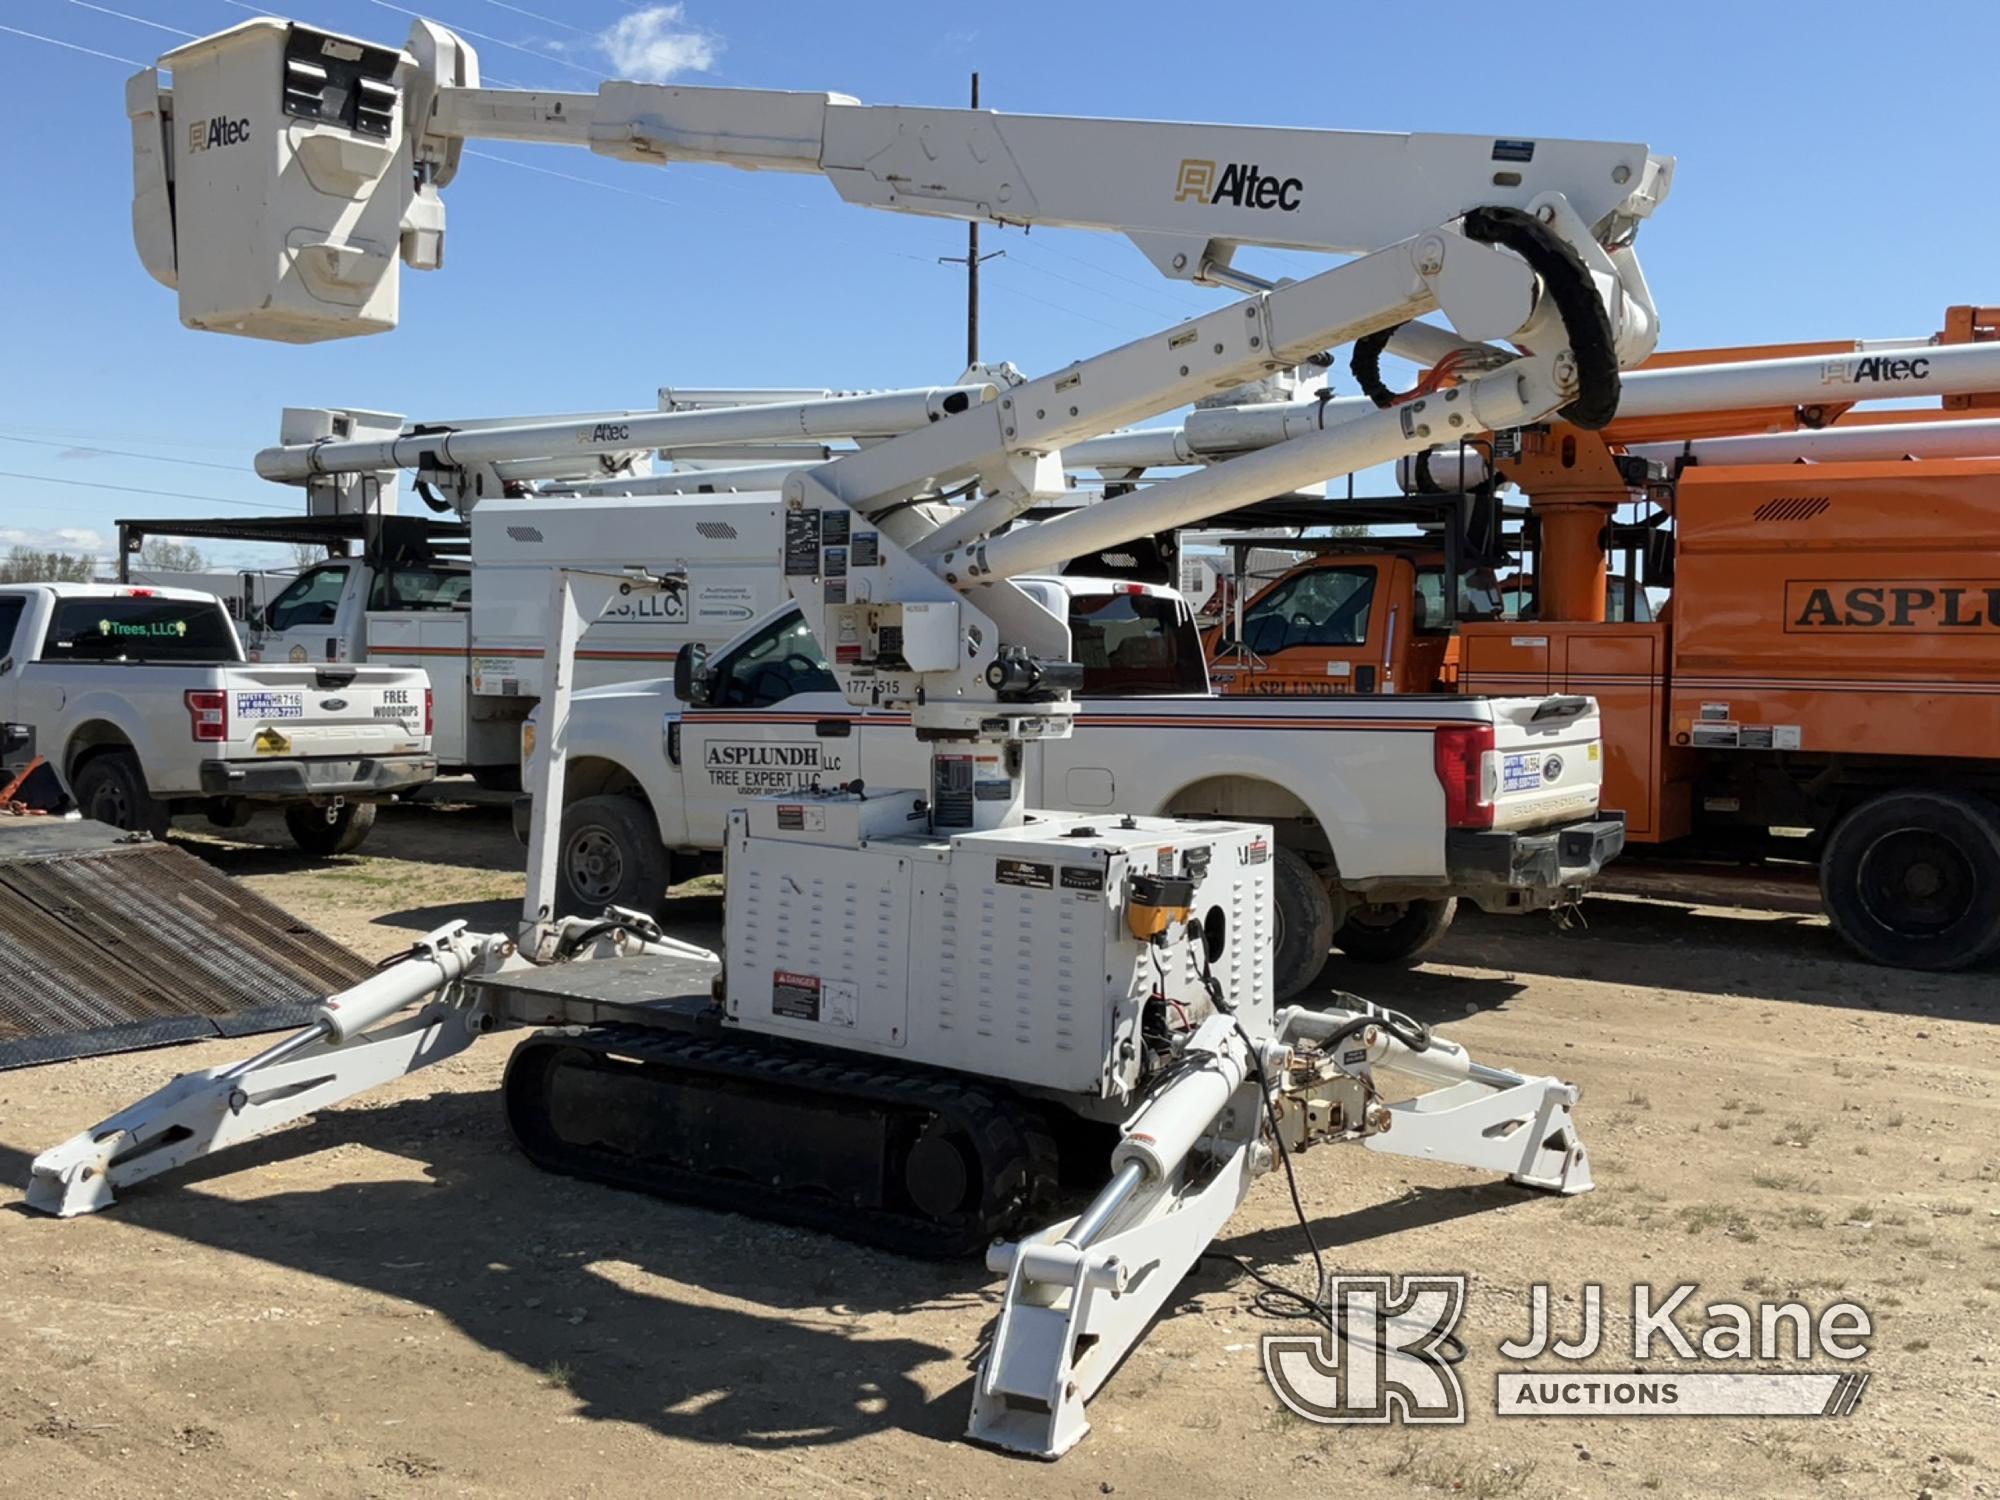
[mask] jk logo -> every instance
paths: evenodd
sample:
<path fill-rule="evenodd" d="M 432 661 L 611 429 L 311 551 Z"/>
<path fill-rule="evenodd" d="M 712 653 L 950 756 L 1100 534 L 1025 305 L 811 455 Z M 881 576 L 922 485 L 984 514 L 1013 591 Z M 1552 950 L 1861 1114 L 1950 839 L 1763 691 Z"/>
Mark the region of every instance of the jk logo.
<path fill-rule="evenodd" d="M 1297 1415 L 1321 1424 L 1464 1424 L 1466 1416 L 1463 1390 L 1455 1366 L 1463 1351 L 1453 1332 L 1464 1311 L 1467 1281 L 1464 1275 L 1408 1275 L 1398 1282 L 1389 1275 L 1328 1275 L 1322 1303 L 1330 1310 L 1329 1327 L 1313 1335 L 1266 1335 L 1262 1341 L 1263 1369 L 1280 1400 Z"/>

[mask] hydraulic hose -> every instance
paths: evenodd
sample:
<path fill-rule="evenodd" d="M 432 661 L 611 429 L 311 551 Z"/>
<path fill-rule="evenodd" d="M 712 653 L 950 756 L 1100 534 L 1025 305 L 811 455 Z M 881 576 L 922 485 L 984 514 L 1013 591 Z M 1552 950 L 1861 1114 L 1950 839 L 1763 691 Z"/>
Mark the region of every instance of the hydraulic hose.
<path fill-rule="evenodd" d="M 1577 365 L 1578 395 L 1559 412 L 1565 420 L 1588 431 L 1608 426 L 1617 413 L 1622 385 L 1609 317 L 1585 263 L 1575 249 L 1549 226 L 1521 209 L 1488 206 L 1467 213 L 1462 223 L 1466 237 L 1482 244 L 1493 244 L 1514 251 L 1531 267 L 1553 299 Z M 1381 379 L 1380 360 L 1401 321 L 1354 341 L 1349 367 L 1360 387 L 1379 409 L 1389 407 L 1401 399 Z"/>
<path fill-rule="evenodd" d="M 1536 272 L 1555 305 L 1577 364 L 1578 396 L 1561 409 L 1562 418 L 1585 430 L 1600 430 L 1616 417 L 1622 387 L 1609 317 L 1588 269 L 1578 252 L 1550 227 L 1523 210 L 1490 206 L 1468 212 L 1463 221 L 1465 237 L 1513 250 Z"/>

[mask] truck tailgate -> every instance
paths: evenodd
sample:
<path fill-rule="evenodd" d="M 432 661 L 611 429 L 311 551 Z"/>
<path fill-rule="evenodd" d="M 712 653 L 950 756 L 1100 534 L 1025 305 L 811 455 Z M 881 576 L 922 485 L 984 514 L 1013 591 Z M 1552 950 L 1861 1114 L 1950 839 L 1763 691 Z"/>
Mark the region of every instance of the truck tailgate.
<path fill-rule="evenodd" d="M 420 673 L 386 669 L 275 665 L 232 669 L 226 674 L 229 699 L 225 757 L 366 757 L 419 752 L 426 747 L 426 682 Z"/>
<path fill-rule="evenodd" d="M 1494 698 L 1486 700 L 1493 711 L 1495 731 L 1493 776 L 1494 828 L 1506 830 L 1538 828 L 1566 820 L 1591 817 L 1598 811 L 1602 775 L 1601 722 L 1594 699 L 1564 695 L 1544 698 Z"/>

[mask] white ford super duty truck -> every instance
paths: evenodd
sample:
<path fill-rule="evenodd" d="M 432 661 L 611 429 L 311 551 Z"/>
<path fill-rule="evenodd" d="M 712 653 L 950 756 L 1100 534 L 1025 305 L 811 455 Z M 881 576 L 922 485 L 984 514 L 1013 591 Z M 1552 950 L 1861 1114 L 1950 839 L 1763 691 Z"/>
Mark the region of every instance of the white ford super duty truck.
<path fill-rule="evenodd" d="M 86 816 L 160 836 L 176 814 L 202 812 L 219 827 L 241 826 L 259 805 L 282 805 L 293 840 L 308 853 L 332 854 L 357 848 L 374 822 L 375 803 L 433 779 L 430 688 L 423 672 L 403 668 L 246 663 L 233 623 L 216 597 L 191 590 L 110 585 L 31 584 L 0 587 L 0 718 L 30 727 L 37 752 L 58 768 Z"/>
<path fill-rule="evenodd" d="M 1195 621 L 1180 594 L 1160 586 L 1067 577 L 1020 580 L 1050 610 L 1067 612 L 1086 683 L 1073 735 L 1025 747 L 1029 803 L 1084 811 L 1242 818 L 1273 824 L 1279 925 L 1276 983 L 1281 996 L 1305 990 L 1336 946 L 1353 957 L 1387 962 L 1414 958 L 1442 936 L 1461 897 L 1491 912 L 1526 912 L 1569 904 L 1623 844 L 1623 821 L 1597 811 L 1602 767 L 1598 710 L 1590 698 L 1382 694 L 1293 699 L 1212 696 Z M 728 811 L 747 797 L 813 785 L 926 786 L 931 748 L 909 734 L 908 718 L 846 701 L 795 605 L 766 616 L 710 656 L 683 647 L 673 680 L 641 680 L 577 693 L 570 717 L 559 896 L 570 910 L 653 906 L 670 883 L 699 873 L 722 847 Z M 526 836 L 526 800 L 516 803 L 516 830 Z M 532 757 L 535 723 L 531 718 L 523 747 Z"/>

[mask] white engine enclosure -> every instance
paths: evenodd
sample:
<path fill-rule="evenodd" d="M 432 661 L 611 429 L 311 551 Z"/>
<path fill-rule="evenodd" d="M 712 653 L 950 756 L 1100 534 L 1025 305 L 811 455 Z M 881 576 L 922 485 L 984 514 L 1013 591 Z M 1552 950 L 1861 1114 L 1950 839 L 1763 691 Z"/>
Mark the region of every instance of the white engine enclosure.
<path fill-rule="evenodd" d="M 727 1015 L 746 1030 L 968 1072 L 1038 1090 L 1123 1103 L 1139 1079 L 1141 1013 L 1156 989 L 1181 1005 L 1194 1025 L 1213 1011 L 1200 977 L 1202 952 L 1178 922 L 1159 948 L 1130 936 L 1125 911 L 1129 875 L 1196 872 L 1192 908 L 1213 947 L 1212 972 L 1252 1035 L 1268 1034 L 1272 1012 L 1272 832 L 1246 823 L 1042 812 L 1019 826 L 939 838 L 927 832 L 917 792 L 868 790 L 758 799 L 731 813 L 727 850 Z"/>

